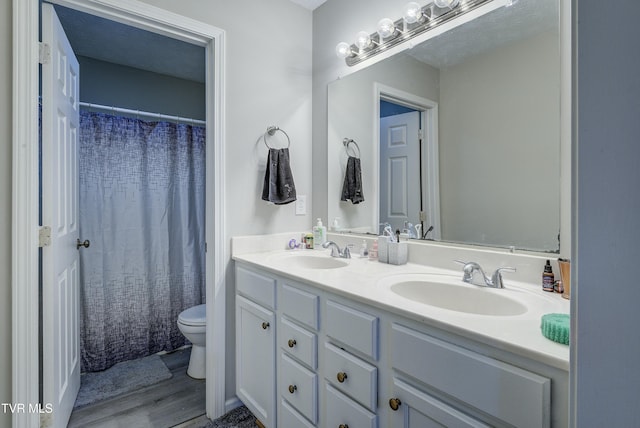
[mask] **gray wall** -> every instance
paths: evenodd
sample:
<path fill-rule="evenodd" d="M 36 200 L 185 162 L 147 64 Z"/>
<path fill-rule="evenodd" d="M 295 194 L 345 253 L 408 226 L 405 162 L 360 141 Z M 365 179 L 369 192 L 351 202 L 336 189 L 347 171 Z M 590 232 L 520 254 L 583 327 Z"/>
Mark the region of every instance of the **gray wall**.
<path fill-rule="evenodd" d="M 260 192 L 265 169 L 267 152 L 261 138 L 268 125 L 279 125 L 291 136 L 291 164 L 298 194 L 311 195 L 311 128 L 312 62 L 311 51 L 312 12 L 286 0 L 257 0 L 218 2 L 203 0 L 145 0 L 150 4 L 226 30 L 226 138 L 224 142 L 226 154 L 226 192 L 225 211 L 227 236 L 307 230 L 311 228 L 310 202 L 307 215 L 296 216 L 294 204 L 275 206 L 260 200 Z M 5 237 L 0 245 L 0 402 L 11 402 L 11 343 L 10 300 L 11 228 L 11 74 L 12 12 L 10 0 L 2 0 L 0 7 L 0 95 L 0 157 L 0 236 Z M 228 399 L 235 396 L 233 278 L 230 259 L 227 264 L 228 325 L 226 394 Z M 8 416 L 0 413 L 0 427 L 10 425 Z M 224 243 L 230 251 L 230 239 Z"/>
<path fill-rule="evenodd" d="M 12 10 L 11 0 L 0 1 L 0 170 L 0 238 L 0 302 L 0 403 L 11 403 L 11 350 L 11 237 L 11 230 L 12 142 Z M 0 427 L 8 427 L 11 423 L 11 416 L 0 411 Z"/>
<path fill-rule="evenodd" d="M 329 86 L 328 114 L 330 126 L 327 138 L 327 162 L 329 202 L 325 201 L 329 212 L 323 217 L 330 225 L 334 218 L 340 218 L 340 225 L 349 229 L 377 233 L 378 198 L 374 194 L 374 185 L 378 178 L 375 174 L 379 169 L 374 163 L 378 163 L 378 142 L 374 141 L 373 132 L 374 82 L 378 83 L 438 102 L 439 71 L 409 56 L 401 56 L 403 58 L 380 62 L 359 72 L 333 82 Z M 346 137 L 354 139 L 360 149 L 364 202 L 355 205 L 340 200 L 346 167 L 347 157 L 342 141 Z"/>
<path fill-rule="evenodd" d="M 80 67 L 80 101 L 105 105 L 203 120 L 205 119 L 205 87 L 204 83 L 195 82 L 125 66 L 110 63 L 82 56 L 78 56 Z"/>
<path fill-rule="evenodd" d="M 640 288 L 635 271 L 640 257 L 640 80 L 640 56 L 638 52 L 640 4 L 635 0 L 619 0 L 614 8 L 603 8 L 600 0 L 573 0 L 577 11 L 577 25 L 574 29 L 577 42 L 577 80 L 573 80 L 577 91 L 574 99 L 577 135 L 574 147 L 574 174 L 576 181 L 574 192 L 574 272 L 577 284 L 573 297 L 574 328 L 578 332 L 573 338 L 573 383 L 577 408 L 575 425 L 581 427 L 640 427 L 640 332 Z"/>
<path fill-rule="evenodd" d="M 287 132 L 291 140 L 291 166 L 298 195 L 310 195 L 311 189 L 311 47 L 312 12 L 286 0 L 272 0 L 224 1 L 192 0 L 177 2 L 173 0 L 143 0 L 153 5 L 226 30 L 226 174 L 225 178 L 226 194 L 225 213 L 227 238 L 232 236 L 307 230 L 311 228 L 311 207 L 308 202 L 308 215 L 296 217 L 294 204 L 280 206 L 270 205 L 260 199 L 267 153 L 261 138 L 269 125 L 278 125 Z M 228 399 L 235 395 L 235 339 L 234 278 L 230 260 L 227 266 L 227 298 L 226 393 Z M 225 243 L 230 252 L 230 239 Z"/>
<path fill-rule="evenodd" d="M 440 184 L 442 239 L 446 241 L 464 242 L 547 251 L 557 250 L 560 225 L 560 73 L 558 31 L 548 31 L 471 58 L 460 64 L 441 70 L 439 116 Z"/>

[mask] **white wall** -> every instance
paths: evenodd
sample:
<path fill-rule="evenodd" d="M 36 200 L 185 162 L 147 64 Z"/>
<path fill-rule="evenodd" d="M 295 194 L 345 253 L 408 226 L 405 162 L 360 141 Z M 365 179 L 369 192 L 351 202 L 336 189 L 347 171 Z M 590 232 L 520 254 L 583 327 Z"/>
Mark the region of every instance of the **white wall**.
<path fill-rule="evenodd" d="M 617 0 L 615 8 L 602 8 L 602 2 L 594 0 L 580 0 L 574 29 L 577 43 L 577 76 L 574 100 L 577 136 L 574 148 L 574 176 L 576 180 L 573 211 L 574 275 L 577 285 L 573 290 L 573 334 L 572 389 L 578 407 L 574 425 L 581 428 L 640 426 L 640 333 L 640 289 L 636 271 L 640 254 L 640 104 L 640 58 L 638 54 L 640 3 L 634 0 Z M 579 0 L 573 0 L 574 10 Z"/>
<path fill-rule="evenodd" d="M 560 225 L 560 73 L 558 31 L 551 31 L 498 48 L 491 52 L 476 56 L 460 64 L 441 70 L 439 115 L 440 185 L 442 237 L 444 241 L 465 242 L 549 251 L 557 250 Z"/>
<path fill-rule="evenodd" d="M 82 102 L 86 102 L 105 105 L 203 120 L 205 119 L 205 84 L 125 66 L 102 61 L 82 56 L 78 56 L 80 67 L 80 97 Z M 204 56 L 204 48 L 202 54 Z"/>
<path fill-rule="evenodd" d="M 329 0 L 313 12 L 313 175 L 313 218 L 320 217 L 324 219 L 328 218 L 328 188 L 329 176 L 326 166 L 328 161 L 327 106 L 327 84 L 354 71 L 335 55 L 335 46 L 341 41 L 352 43 L 357 32 L 362 30 L 372 33 L 376 30 L 375 26 L 382 17 L 396 19 L 407 1 L 403 0 Z"/>
<path fill-rule="evenodd" d="M 0 1 L 0 60 L 0 114 L 0 238 L 0 302 L 0 403 L 11 403 L 11 379 L 12 375 L 11 344 L 11 295 L 11 226 L 12 146 L 12 35 L 12 6 L 10 1 Z M 0 409 L 0 427 L 8 427 L 11 423 L 11 416 Z"/>
<path fill-rule="evenodd" d="M 226 203 L 225 212 L 227 236 L 269 233 L 303 230 L 311 228 L 311 115 L 311 38 L 312 16 L 311 12 L 287 0 L 210 1 L 206 0 L 143 0 L 150 4 L 213 25 L 226 31 L 226 174 L 225 179 Z M 291 138 L 291 165 L 298 195 L 309 195 L 307 216 L 295 216 L 294 203 L 282 206 L 269 205 L 260 199 L 265 169 L 267 150 L 261 138 L 268 125 L 277 125 L 284 129 Z M 234 276 L 229 262 L 227 270 L 227 323 L 226 394 L 228 398 L 235 396 Z M 230 239 L 225 243 L 230 250 Z"/>
<path fill-rule="evenodd" d="M 328 155 L 327 178 L 329 196 L 327 217 L 321 216 L 330 224 L 336 216 L 341 219 L 341 225 L 348 228 L 377 233 L 376 221 L 378 208 L 378 200 L 374 186 L 378 181 L 376 173 L 379 169 L 375 163 L 379 163 L 377 155 L 378 143 L 373 137 L 374 104 L 374 82 L 438 102 L 439 74 L 438 70 L 407 56 L 403 56 L 401 60 L 384 61 L 329 84 L 329 103 L 328 116 L 331 127 L 328 131 L 327 157 Z M 353 139 L 358 143 L 361 154 L 362 175 L 364 202 L 354 205 L 350 201 L 344 202 L 340 201 L 346 166 L 347 156 L 342 142 L 345 137 Z"/>

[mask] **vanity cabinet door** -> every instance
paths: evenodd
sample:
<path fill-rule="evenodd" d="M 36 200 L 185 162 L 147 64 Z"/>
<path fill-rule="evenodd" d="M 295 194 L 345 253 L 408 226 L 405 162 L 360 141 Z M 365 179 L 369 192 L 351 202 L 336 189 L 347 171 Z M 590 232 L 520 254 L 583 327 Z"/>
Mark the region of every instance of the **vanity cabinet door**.
<path fill-rule="evenodd" d="M 387 400 L 391 410 L 389 414 L 389 426 L 396 428 L 438 428 L 445 427 L 468 428 L 488 428 L 489 426 L 447 405 L 429 394 L 410 385 L 399 379 L 394 378 L 393 387 L 393 396 Z"/>
<path fill-rule="evenodd" d="M 276 353 L 275 330 L 275 316 L 273 312 L 241 296 L 236 295 L 236 389 L 238 397 L 267 428 L 276 428 L 276 368 L 275 359 Z"/>

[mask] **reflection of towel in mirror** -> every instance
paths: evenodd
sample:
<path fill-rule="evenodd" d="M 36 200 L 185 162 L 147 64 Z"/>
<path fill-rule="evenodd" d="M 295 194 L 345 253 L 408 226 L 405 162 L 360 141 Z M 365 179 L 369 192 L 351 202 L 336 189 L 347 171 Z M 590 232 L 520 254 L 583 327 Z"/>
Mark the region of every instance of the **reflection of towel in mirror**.
<path fill-rule="evenodd" d="M 296 200 L 296 190 L 290 166 L 289 152 L 288 148 L 276 149 L 270 148 L 268 155 L 262 195 L 262 200 L 268 201 L 278 205 L 287 204 Z"/>
<path fill-rule="evenodd" d="M 343 201 L 351 200 L 354 205 L 364 201 L 362 189 L 361 166 L 359 158 L 349 156 L 346 169 L 341 199 Z"/>

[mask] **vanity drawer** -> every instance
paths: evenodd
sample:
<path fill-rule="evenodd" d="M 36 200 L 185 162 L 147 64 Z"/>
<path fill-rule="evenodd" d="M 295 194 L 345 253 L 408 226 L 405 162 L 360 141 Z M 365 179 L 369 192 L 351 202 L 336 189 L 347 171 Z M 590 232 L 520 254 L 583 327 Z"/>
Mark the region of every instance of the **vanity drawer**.
<path fill-rule="evenodd" d="M 370 412 L 328 384 L 326 386 L 326 418 L 324 426 L 328 428 L 337 428 L 341 426 L 347 426 L 353 428 L 377 428 L 378 424 L 376 415 Z"/>
<path fill-rule="evenodd" d="M 319 329 L 319 297 L 315 295 L 283 283 L 279 298 L 279 306 L 283 313 L 295 320 L 315 330 Z"/>
<path fill-rule="evenodd" d="M 310 421 L 314 424 L 317 422 L 318 409 L 317 388 L 317 375 L 294 361 L 282 351 L 281 356 L 279 391 L 281 396 Z"/>
<path fill-rule="evenodd" d="M 517 427 L 550 427 L 550 380 L 519 368 L 451 344 L 406 327 L 393 323 L 391 336 L 392 367 L 423 382 L 490 415 Z"/>
<path fill-rule="evenodd" d="M 278 334 L 281 348 L 289 354 L 315 370 L 317 367 L 317 335 L 308 331 L 307 330 L 292 323 L 283 316 Z"/>
<path fill-rule="evenodd" d="M 331 344 L 327 343 L 325 345 L 326 353 L 324 373 L 325 378 L 335 387 L 372 411 L 375 411 L 377 403 L 377 368 L 367 363 L 347 352 Z"/>
<path fill-rule="evenodd" d="M 286 428 L 290 427 L 301 428 L 314 428 L 314 425 L 311 424 L 302 416 L 285 400 L 281 398 L 280 406 L 281 404 L 281 411 L 279 417 L 279 425 Z"/>
<path fill-rule="evenodd" d="M 254 301 L 272 309 L 275 309 L 276 279 L 258 273 L 240 266 L 236 265 L 236 288 L 237 292 Z"/>
<path fill-rule="evenodd" d="M 379 322 L 377 317 L 371 315 L 333 301 L 328 300 L 326 304 L 326 321 L 325 323 L 327 335 L 341 342 L 346 346 L 358 351 L 367 356 L 377 360 L 378 356 L 378 326 Z"/>

